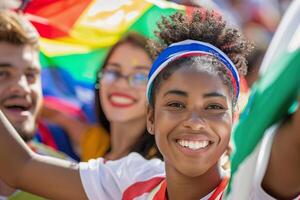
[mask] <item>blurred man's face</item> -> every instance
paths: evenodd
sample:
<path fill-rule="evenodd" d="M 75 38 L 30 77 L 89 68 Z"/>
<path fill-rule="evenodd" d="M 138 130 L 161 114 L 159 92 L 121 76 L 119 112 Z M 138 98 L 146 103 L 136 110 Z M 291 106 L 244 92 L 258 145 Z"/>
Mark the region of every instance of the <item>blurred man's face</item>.
<path fill-rule="evenodd" d="M 23 45 L 19 46 L 4 42 L 0 42 L 0 108 L 5 115 L 25 141 L 27 141 L 31 139 L 35 132 L 36 119 L 41 106 L 42 97 L 41 82 L 40 74 L 41 70 L 39 59 L 38 50 L 29 45 Z"/>

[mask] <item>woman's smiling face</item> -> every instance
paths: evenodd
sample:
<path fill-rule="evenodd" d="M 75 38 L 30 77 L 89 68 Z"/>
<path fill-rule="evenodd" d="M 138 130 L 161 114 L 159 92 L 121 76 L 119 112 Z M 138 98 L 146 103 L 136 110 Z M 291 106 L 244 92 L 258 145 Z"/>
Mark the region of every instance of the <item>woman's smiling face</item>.
<path fill-rule="evenodd" d="M 146 117 L 146 100 L 145 96 L 146 90 L 147 75 L 151 65 L 151 60 L 145 50 L 128 42 L 124 43 L 119 45 L 112 53 L 106 64 L 100 83 L 100 91 L 99 95 L 102 107 L 106 116 L 110 122 L 125 122 Z"/>
<path fill-rule="evenodd" d="M 168 79 L 161 83 L 160 87 L 156 90 L 154 108 L 150 107 L 148 109 L 147 125 L 150 132 L 154 133 L 157 145 L 163 156 L 167 167 L 187 176 L 192 177 L 200 176 L 213 167 L 217 165 L 219 159 L 224 152 L 229 143 L 233 119 L 232 118 L 232 100 L 230 96 L 229 88 L 225 85 L 218 75 L 189 68 L 181 67 L 172 74 Z"/>

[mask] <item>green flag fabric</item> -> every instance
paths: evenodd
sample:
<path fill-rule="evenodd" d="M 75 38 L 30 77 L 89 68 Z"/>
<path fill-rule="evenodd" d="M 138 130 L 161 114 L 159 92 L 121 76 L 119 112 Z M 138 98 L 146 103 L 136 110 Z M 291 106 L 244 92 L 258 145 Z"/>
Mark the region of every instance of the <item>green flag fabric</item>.
<path fill-rule="evenodd" d="M 265 66 L 259 80 L 254 85 L 247 105 L 240 117 L 239 121 L 235 127 L 233 132 L 234 150 L 232 156 L 231 180 L 227 192 L 226 198 L 231 200 L 240 199 L 248 199 L 251 192 L 257 159 L 257 151 L 265 132 L 265 130 L 286 116 L 291 109 L 295 105 L 300 86 L 300 14 L 300 1 L 294 1 L 282 22 L 284 24 L 279 27 L 280 37 L 275 36 L 270 47 L 279 49 L 268 49 L 269 55 L 266 62 L 269 66 Z M 283 32 L 289 32 L 289 42 L 287 43 L 286 37 Z M 284 43 L 277 42 L 283 38 Z M 282 26 L 286 29 L 283 31 L 280 29 Z"/>

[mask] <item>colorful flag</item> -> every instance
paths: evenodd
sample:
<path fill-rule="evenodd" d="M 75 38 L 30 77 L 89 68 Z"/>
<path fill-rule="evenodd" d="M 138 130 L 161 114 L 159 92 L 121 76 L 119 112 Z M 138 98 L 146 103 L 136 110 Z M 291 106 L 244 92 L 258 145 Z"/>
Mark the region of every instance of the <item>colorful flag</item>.
<path fill-rule="evenodd" d="M 273 39 L 263 62 L 261 77 L 253 87 L 248 104 L 240 117 L 240 120 L 234 129 L 233 138 L 235 146 L 232 158 L 231 181 L 227 193 L 227 199 L 233 200 L 238 199 L 248 199 L 251 191 L 257 160 L 257 152 L 263 136 L 266 129 L 287 115 L 295 104 L 300 86 L 300 20 L 300 1 L 294 1 L 286 13 Z"/>
<path fill-rule="evenodd" d="M 93 89 L 96 73 L 104 58 L 109 48 L 115 43 L 127 32 L 131 30 L 136 31 L 150 38 L 153 38 L 153 31 L 156 27 L 156 23 L 161 15 L 168 15 L 178 10 L 186 10 L 186 7 L 164 1 L 128 0 L 113 0 L 109 1 L 101 0 L 45 0 L 41 1 L 37 0 L 31 0 L 24 10 L 26 15 L 37 29 L 41 36 L 41 60 L 43 68 L 43 91 L 45 96 L 52 96 L 64 99 L 76 106 L 82 107 L 90 121 L 93 121 L 92 105 L 90 105 L 93 101 Z"/>
<path fill-rule="evenodd" d="M 111 0 L 109 1 L 101 0 L 32 0 L 24 7 L 24 13 L 37 29 L 41 36 L 40 45 L 40 55 L 42 67 L 42 82 L 44 101 L 47 105 L 53 105 L 61 111 L 67 114 L 81 119 L 91 123 L 96 123 L 96 117 L 94 111 L 94 84 L 96 77 L 96 72 L 99 68 L 111 46 L 113 45 L 125 34 L 130 31 L 135 31 L 149 38 L 153 38 L 157 22 L 162 15 L 167 16 L 179 10 L 189 13 L 194 9 L 161 0 Z M 75 159 L 78 159 L 62 129 L 52 124 L 40 122 L 37 140 L 62 151 L 66 153 Z"/>

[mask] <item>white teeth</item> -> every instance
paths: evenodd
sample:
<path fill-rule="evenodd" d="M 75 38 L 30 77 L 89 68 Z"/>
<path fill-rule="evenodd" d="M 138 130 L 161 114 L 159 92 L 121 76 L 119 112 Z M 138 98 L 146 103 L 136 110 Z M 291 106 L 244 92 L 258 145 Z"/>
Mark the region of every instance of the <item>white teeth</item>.
<path fill-rule="evenodd" d="M 197 150 L 203 148 L 205 148 L 207 145 L 208 147 L 209 141 L 194 141 L 182 140 L 178 140 L 177 143 L 182 146 L 193 150 Z"/>
<path fill-rule="evenodd" d="M 118 96 L 112 96 L 111 98 L 111 102 L 112 101 L 116 103 L 123 104 L 129 104 L 133 103 L 133 100 L 131 99 Z"/>

